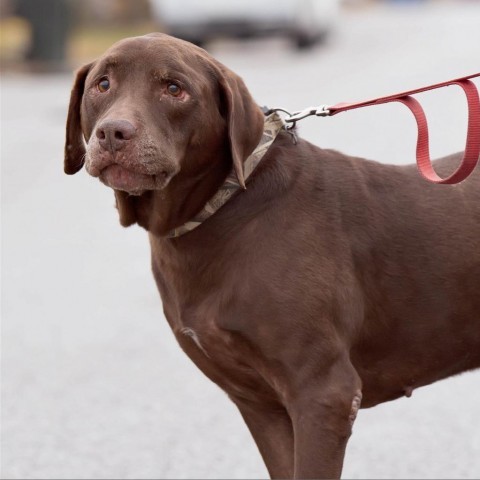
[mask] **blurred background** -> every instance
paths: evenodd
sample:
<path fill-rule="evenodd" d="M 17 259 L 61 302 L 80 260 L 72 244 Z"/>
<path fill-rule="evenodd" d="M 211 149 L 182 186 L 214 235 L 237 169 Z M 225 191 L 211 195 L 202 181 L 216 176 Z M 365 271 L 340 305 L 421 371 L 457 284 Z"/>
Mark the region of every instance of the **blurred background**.
<path fill-rule="evenodd" d="M 112 192 L 83 171 L 71 178 L 62 174 L 64 127 L 74 69 L 95 58 L 119 38 L 155 31 L 169 32 L 199 44 L 244 78 L 258 104 L 299 110 L 307 106 L 365 99 L 410 89 L 477 72 L 480 68 L 480 2 L 476 0 L 310 0 L 198 0 L 0 0 L 2 265 L 2 478 L 88 478 L 262 478 L 268 474 L 242 420 L 227 397 L 198 371 L 178 347 L 166 323 L 149 266 L 149 248 L 145 232 L 137 227 L 122 229 L 118 222 Z M 480 478 L 480 437 L 479 420 L 480 372 L 471 372 L 414 392 L 412 396 L 360 412 L 346 455 L 344 478 Z M 409 111 L 397 103 L 325 118 L 306 119 L 300 123 L 300 135 L 316 144 L 387 163 L 413 163 L 417 128 Z M 466 130 L 466 104 L 460 89 L 452 87 L 419 95 L 430 122 L 432 156 L 442 156 L 463 148 Z"/>

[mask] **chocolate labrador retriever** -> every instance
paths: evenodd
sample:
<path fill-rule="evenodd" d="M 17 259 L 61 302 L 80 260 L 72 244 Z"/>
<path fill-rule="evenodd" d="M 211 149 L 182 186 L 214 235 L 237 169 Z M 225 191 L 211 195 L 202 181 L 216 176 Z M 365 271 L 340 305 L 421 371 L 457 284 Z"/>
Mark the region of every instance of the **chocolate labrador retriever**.
<path fill-rule="evenodd" d="M 272 478 L 339 478 L 345 449 L 358 410 L 411 394 L 413 389 L 480 366 L 480 176 L 478 172 L 458 186 L 432 186 L 421 179 L 414 166 L 385 165 L 318 148 L 287 131 L 276 114 L 266 116 L 253 100 L 241 79 L 198 47 L 159 33 L 120 41 L 96 61 L 80 69 L 72 91 L 67 123 L 65 172 L 72 175 L 85 164 L 88 172 L 114 190 L 121 224 L 126 226 L 137 223 L 149 232 L 153 271 L 163 302 L 165 315 L 182 348 L 201 370 L 230 396 L 248 425 Z M 433 163 L 439 173 L 449 173 L 460 159 L 457 154 Z"/>

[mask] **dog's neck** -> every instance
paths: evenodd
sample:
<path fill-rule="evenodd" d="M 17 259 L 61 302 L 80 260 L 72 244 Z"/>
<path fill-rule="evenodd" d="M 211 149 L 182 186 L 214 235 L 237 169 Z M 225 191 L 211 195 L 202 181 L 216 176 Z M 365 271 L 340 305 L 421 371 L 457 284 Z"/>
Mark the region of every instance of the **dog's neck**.
<path fill-rule="evenodd" d="M 211 198 L 210 197 L 201 210 L 192 218 L 168 232 L 167 236 L 171 238 L 180 236 L 193 230 L 199 226 L 229 201 L 231 197 L 240 192 L 243 188 L 239 181 L 235 168 L 232 168 L 229 175 Z M 259 164 L 276 138 L 279 132 L 285 128 L 285 124 L 282 118 L 276 112 L 272 112 L 265 118 L 263 132 L 262 136 L 258 144 L 250 155 L 244 160 L 243 167 L 243 175 L 246 182 Z"/>

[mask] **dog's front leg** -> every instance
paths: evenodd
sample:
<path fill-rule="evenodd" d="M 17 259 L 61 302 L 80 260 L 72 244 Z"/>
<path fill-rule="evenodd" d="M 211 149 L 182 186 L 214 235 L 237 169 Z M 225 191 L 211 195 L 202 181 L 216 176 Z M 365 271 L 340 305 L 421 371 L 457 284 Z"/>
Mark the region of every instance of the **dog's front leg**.
<path fill-rule="evenodd" d="M 340 478 L 342 470 L 346 444 L 351 434 L 352 426 L 361 403 L 361 382 L 355 370 L 348 359 L 333 362 L 331 366 L 321 373 L 315 370 L 301 373 L 302 380 L 295 393 L 289 409 L 294 431 L 294 444 L 295 456 L 294 479 L 327 479 Z"/>
<path fill-rule="evenodd" d="M 268 471 L 271 478 L 282 479 L 288 479 L 293 478 L 294 466 L 294 449 L 293 430 L 291 420 L 285 408 L 279 404 L 272 405 L 271 403 L 265 404 L 257 402 L 248 401 L 230 396 L 237 406 L 254 439 L 261 454 Z"/>

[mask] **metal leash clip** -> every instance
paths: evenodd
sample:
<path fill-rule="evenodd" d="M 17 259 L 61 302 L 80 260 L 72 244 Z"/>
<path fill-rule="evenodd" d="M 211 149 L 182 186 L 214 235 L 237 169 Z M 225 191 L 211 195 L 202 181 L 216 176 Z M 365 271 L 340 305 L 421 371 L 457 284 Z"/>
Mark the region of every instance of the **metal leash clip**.
<path fill-rule="evenodd" d="M 285 121 L 290 123 L 294 123 L 299 120 L 303 119 L 309 116 L 317 116 L 324 117 L 330 115 L 330 111 L 328 105 L 322 105 L 314 107 L 308 107 L 303 110 L 294 113 L 286 117 Z"/>
<path fill-rule="evenodd" d="M 297 112 L 292 113 L 282 108 L 273 108 L 263 107 L 262 110 L 265 115 L 269 115 L 273 112 L 281 112 L 285 114 L 284 121 L 287 125 L 285 125 L 285 130 L 292 130 L 295 126 L 297 121 L 301 120 L 309 116 L 314 116 L 325 117 L 331 114 L 329 107 L 330 106 L 324 105 L 313 107 L 309 107 Z"/>

